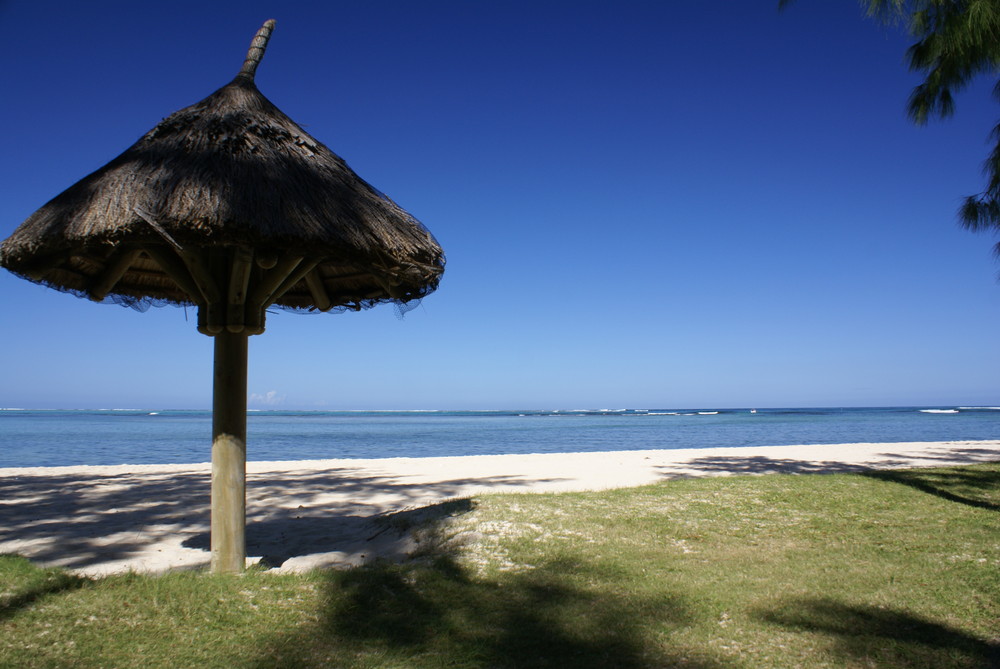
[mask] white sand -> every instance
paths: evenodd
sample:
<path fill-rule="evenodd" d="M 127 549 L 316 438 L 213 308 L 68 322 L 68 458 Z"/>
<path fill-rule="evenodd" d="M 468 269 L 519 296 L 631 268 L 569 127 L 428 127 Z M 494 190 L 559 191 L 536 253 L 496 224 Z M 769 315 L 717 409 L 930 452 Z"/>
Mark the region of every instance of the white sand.
<path fill-rule="evenodd" d="M 805 473 L 962 464 L 1000 460 L 1000 441 L 896 443 L 631 451 L 588 453 L 248 463 L 247 550 L 252 559 L 264 558 L 284 571 L 358 564 L 378 556 L 401 557 L 412 547 L 408 537 L 372 523 L 374 517 L 488 492 L 534 492 L 596 490 L 640 485 L 677 477 L 754 473 Z M 189 465 L 138 465 L 0 469 L 0 553 L 17 553 L 45 565 L 58 565 L 93 575 L 129 570 L 157 572 L 180 568 L 196 568 L 209 564 L 209 464 Z"/>

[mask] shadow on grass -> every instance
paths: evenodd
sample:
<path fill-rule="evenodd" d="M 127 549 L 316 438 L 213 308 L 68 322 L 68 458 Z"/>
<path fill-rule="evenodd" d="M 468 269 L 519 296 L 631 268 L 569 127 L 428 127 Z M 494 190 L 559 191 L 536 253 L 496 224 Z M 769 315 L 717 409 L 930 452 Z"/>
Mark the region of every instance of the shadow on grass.
<path fill-rule="evenodd" d="M 26 559 L 20 556 L 8 554 L 0 554 L 0 564 L 3 573 L 13 581 L 8 584 L 0 583 L 0 621 L 13 617 L 21 610 L 30 606 L 37 601 L 47 596 L 56 594 L 79 588 L 88 583 L 88 579 L 60 571 L 43 571 L 34 566 Z"/>
<path fill-rule="evenodd" d="M 829 636 L 834 642 L 833 650 L 843 661 L 845 666 L 886 666 L 919 669 L 930 667 L 964 667 L 979 669 L 1000 667 L 1000 646 L 949 626 L 902 611 L 868 606 L 851 605 L 827 599 L 805 599 L 785 603 L 780 610 L 761 612 L 760 617 L 767 622 L 794 629 Z"/>
<path fill-rule="evenodd" d="M 460 539 L 444 539 L 440 520 L 472 509 L 468 502 L 457 501 L 426 510 L 389 515 L 381 525 L 388 533 L 405 532 L 421 537 L 422 549 L 415 559 L 401 564 L 382 560 L 351 570 L 332 570 L 322 573 L 320 609 L 313 623 L 262 643 L 258 667 L 447 667 L 513 669 L 544 667 L 602 668 L 681 667 L 689 669 L 719 669 L 723 666 L 701 653 L 691 654 L 661 646 L 656 640 L 693 623 L 691 611 L 681 596 L 669 594 L 637 594 L 625 588 L 607 588 L 606 581 L 618 575 L 601 572 L 600 567 L 560 557 L 543 564 L 483 577 L 469 558 L 459 560 Z"/>
<path fill-rule="evenodd" d="M 260 667 L 362 666 L 505 668 L 560 667 L 637 669 L 641 667 L 662 666 L 714 669 L 722 665 L 671 653 L 654 645 L 642 631 L 652 617 L 661 633 L 687 623 L 688 617 L 684 603 L 671 598 L 643 601 L 638 615 L 633 602 L 566 583 L 566 572 L 583 575 L 580 564 L 558 563 L 494 581 L 477 578 L 451 558 L 439 557 L 432 562 L 418 566 L 381 563 L 349 571 L 328 573 L 325 582 L 325 605 L 315 626 L 273 641 L 263 649 Z M 356 664 L 343 661 L 350 657 Z"/>
<path fill-rule="evenodd" d="M 945 470 L 890 470 L 866 472 L 866 476 L 883 481 L 899 483 L 946 500 L 977 508 L 1000 511 L 1000 504 L 995 500 L 1000 500 L 1000 467 L 994 468 L 953 468 Z"/>

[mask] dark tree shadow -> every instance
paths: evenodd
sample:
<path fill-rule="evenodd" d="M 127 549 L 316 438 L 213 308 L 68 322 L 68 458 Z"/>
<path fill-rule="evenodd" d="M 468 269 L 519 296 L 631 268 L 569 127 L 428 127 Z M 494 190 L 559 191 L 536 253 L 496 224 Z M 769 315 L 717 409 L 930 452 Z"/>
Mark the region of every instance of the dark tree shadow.
<path fill-rule="evenodd" d="M 637 669 L 647 667 L 683 667 L 689 669 L 721 669 L 722 664 L 653 643 L 643 632 L 653 619 L 660 633 L 691 623 L 687 608 L 680 597 L 651 598 L 639 604 L 642 614 L 635 612 L 635 602 L 566 584 L 565 572 L 585 575 L 586 565 L 561 561 L 493 581 L 475 576 L 452 556 L 440 552 L 418 565 L 381 562 L 348 571 L 329 571 L 324 576 L 324 607 L 315 625 L 269 641 L 261 647 L 259 667 L 371 666 L 375 657 L 387 666 L 513 669 L 550 667 L 582 669 Z"/>
<path fill-rule="evenodd" d="M 835 651 L 847 665 L 896 667 L 918 669 L 952 667 L 956 668 L 983 669 L 1000 667 L 1000 646 L 996 640 L 988 641 L 942 623 L 924 618 L 907 612 L 871 606 L 850 605 L 830 599 L 787 600 L 781 608 L 760 612 L 759 617 L 767 622 L 798 630 L 817 633 L 832 637 Z"/>
<path fill-rule="evenodd" d="M 1000 468 L 953 468 L 946 470 L 926 470 L 920 469 L 871 471 L 864 475 L 878 480 L 899 483 L 946 500 L 977 508 L 1000 512 L 1000 503 L 994 500 L 1000 500 Z"/>
<path fill-rule="evenodd" d="M 473 510 L 475 502 L 467 499 L 386 515 L 374 523 L 381 534 L 417 536 L 423 545 L 405 562 L 378 561 L 353 569 L 321 571 L 321 607 L 314 623 L 262 641 L 257 667 L 396 666 L 413 668 L 446 666 L 473 669 L 526 669 L 546 667 L 599 668 L 683 667 L 689 669 L 722 669 L 705 649 L 695 653 L 673 650 L 653 640 L 694 623 L 690 608 L 681 595 L 667 594 L 642 595 L 613 593 L 590 582 L 606 580 L 606 574 L 588 575 L 595 567 L 571 558 L 557 558 L 515 571 L 483 577 L 471 557 L 461 557 L 465 546 L 462 533 L 457 534 L 447 519 Z"/>
<path fill-rule="evenodd" d="M 27 580 L 35 582 L 27 584 L 13 584 L 13 589 L 8 592 L 0 592 L 0 621 L 13 617 L 21 610 L 50 595 L 57 594 L 82 587 L 91 580 L 61 571 L 41 572 L 36 568 L 30 567 L 25 571 Z M 13 561 L 22 561 L 26 566 L 29 562 L 20 556 L 0 554 L 0 562 Z"/>

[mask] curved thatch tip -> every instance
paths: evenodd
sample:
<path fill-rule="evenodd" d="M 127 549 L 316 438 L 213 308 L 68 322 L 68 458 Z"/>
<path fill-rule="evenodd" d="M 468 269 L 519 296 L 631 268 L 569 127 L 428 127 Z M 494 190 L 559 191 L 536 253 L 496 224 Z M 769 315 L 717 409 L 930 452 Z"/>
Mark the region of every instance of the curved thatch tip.
<path fill-rule="evenodd" d="M 262 59 L 272 32 L 276 23 L 275 19 L 270 19 L 263 24 L 256 34 L 250 46 L 241 70 L 237 76 L 238 79 L 253 81 L 256 69 Z"/>

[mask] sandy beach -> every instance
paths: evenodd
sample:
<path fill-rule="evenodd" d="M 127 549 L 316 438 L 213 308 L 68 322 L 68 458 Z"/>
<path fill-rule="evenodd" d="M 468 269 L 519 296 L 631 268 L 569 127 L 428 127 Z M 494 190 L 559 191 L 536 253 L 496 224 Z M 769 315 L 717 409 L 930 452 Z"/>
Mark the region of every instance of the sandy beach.
<path fill-rule="evenodd" d="M 264 560 L 276 570 L 293 571 L 360 564 L 378 557 L 401 558 L 413 547 L 409 537 L 374 523 L 375 519 L 454 499 L 494 492 L 549 492 L 595 490 L 635 486 L 678 477 L 777 473 L 792 474 L 862 471 L 869 469 L 941 466 L 1000 460 L 1000 441 L 965 441 L 657 450 L 582 453 L 248 463 L 247 520 L 247 551 L 250 561 Z M 40 564 L 65 567 L 90 576 L 125 571 L 155 572 L 208 566 L 209 558 L 209 506 L 210 464 L 178 465 L 127 465 L 0 469 L 0 553 L 18 553 Z"/>

